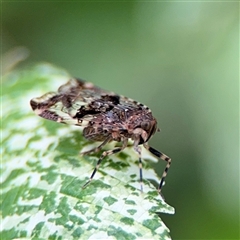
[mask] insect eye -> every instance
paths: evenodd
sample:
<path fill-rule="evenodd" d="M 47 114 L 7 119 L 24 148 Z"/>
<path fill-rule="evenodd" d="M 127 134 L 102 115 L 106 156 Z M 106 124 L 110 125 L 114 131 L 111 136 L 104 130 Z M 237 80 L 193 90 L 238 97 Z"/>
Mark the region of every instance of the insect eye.
<path fill-rule="evenodd" d="M 146 131 L 147 131 L 151 128 L 151 124 L 148 122 L 142 122 L 141 124 L 141 128 L 145 130 Z"/>

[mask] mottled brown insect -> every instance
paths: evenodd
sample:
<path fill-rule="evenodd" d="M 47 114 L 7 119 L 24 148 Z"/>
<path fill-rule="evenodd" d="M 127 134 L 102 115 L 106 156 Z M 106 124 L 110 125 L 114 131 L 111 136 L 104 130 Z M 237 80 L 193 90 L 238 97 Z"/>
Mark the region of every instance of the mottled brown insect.
<path fill-rule="evenodd" d="M 139 157 L 140 179 L 141 189 L 142 191 L 142 170 L 141 149 L 138 145 L 142 145 L 154 155 L 168 163 L 163 173 L 158 189 L 159 194 L 161 194 L 161 189 L 171 163 L 171 159 L 164 154 L 156 150 L 148 145 L 148 141 L 157 130 L 157 121 L 153 116 L 151 110 L 146 106 L 134 100 L 101 89 L 93 85 L 92 83 L 77 79 L 73 79 L 58 88 L 58 93 L 52 92 L 46 94 L 41 97 L 32 99 L 30 103 L 33 110 L 36 114 L 46 119 L 62 123 L 84 126 L 83 134 L 86 139 L 103 142 L 98 147 L 83 153 L 98 152 L 103 146 L 109 142 L 114 141 L 122 143 L 121 147 L 117 147 L 112 150 L 104 151 L 100 157 L 94 170 L 88 182 L 83 187 L 90 183 L 99 167 L 102 161 L 105 157 L 119 152 L 128 146 L 128 140 L 132 138 L 134 150 L 138 153 Z"/>

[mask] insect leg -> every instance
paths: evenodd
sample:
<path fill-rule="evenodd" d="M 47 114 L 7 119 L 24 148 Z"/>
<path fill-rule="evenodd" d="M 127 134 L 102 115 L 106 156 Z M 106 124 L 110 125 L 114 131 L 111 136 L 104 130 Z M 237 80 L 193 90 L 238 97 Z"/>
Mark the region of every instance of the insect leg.
<path fill-rule="evenodd" d="M 113 154 L 117 153 L 121 151 L 125 148 L 127 144 L 127 140 L 126 140 L 122 143 L 124 144 L 120 147 L 115 148 L 111 150 L 105 151 L 104 151 L 100 157 L 94 170 L 91 176 L 88 181 L 84 184 L 82 188 L 85 188 L 92 180 L 95 174 L 99 168 L 100 165 L 103 159 L 107 156 L 109 156 Z"/>
<path fill-rule="evenodd" d="M 146 149 L 154 155 L 159 158 L 167 162 L 167 164 L 161 178 L 158 189 L 159 194 L 163 197 L 161 193 L 161 191 L 164 181 L 166 177 L 171 164 L 171 158 L 170 158 L 166 155 L 155 149 L 151 147 L 146 144 L 143 144 Z"/>
<path fill-rule="evenodd" d="M 88 151 L 86 151 L 79 154 L 83 155 L 86 155 L 91 153 L 100 151 L 104 145 L 106 145 L 111 139 L 111 135 L 105 139 L 99 146 Z"/>
<path fill-rule="evenodd" d="M 138 154 L 139 156 L 139 165 L 140 179 L 140 189 L 142 193 L 143 191 L 143 181 L 142 166 L 141 152 L 141 148 L 137 146 L 135 146 L 134 149 Z"/>

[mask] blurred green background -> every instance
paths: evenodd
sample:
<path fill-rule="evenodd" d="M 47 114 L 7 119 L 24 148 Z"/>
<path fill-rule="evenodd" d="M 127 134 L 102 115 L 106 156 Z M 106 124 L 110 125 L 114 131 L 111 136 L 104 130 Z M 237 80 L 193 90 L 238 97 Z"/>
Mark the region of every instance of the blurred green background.
<path fill-rule="evenodd" d="M 3 1 L 2 6 L 2 35 L 3 71 L 9 71 L 13 60 L 17 61 L 29 56 L 20 66 L 46 61 L 68 70 L 72 75 L 86 79 L 102 87 L 135 99 L 149 106 L 158 120 L 161 133 L 156 134 L 151 141 L 151 145 L 172 157 L 172 165 L 163 192 L 168 203 L 175 207 L 176 215 L 162 215 L 163 220 L 170 229 L 172 239 L 239 239 L 239 68 L 239 2 L 114 2 L 11 2 Z M 161 176 L 165 163 L 153 166 Z M 26 47 L 15 49 L 20 46 Z"/>

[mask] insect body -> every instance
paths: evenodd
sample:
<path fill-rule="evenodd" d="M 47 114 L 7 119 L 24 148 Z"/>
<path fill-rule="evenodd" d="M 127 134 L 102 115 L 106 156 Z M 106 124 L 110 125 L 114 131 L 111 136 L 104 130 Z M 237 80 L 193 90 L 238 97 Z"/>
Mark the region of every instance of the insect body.
<path fill-rule="evenodd" d="M 138 153 L 139 157 L 140 179 L 141 189 L 142 191 L 142 170 L 141 149 L 138 145 L 142 145 L 150 152 L 157 157 L 167 162 L 167 164 L 158 187 L 159 194 L 161 194 L 163 183 L 171 163 L 171 159 L 164 154 L 156 150 L 148 145 L 148 141 L 157 130 L 157 121 L 153 116 L 151 111 L 147 106 L 128 98 L 101 89 L 88 82 L 77 79 L 73 79 L 58 88 L 58 93 L 52 92 L 46 94 L 41 97 L 32 99 L 30 103 L 33 110 L 36 114 L 46 119 L 62 123 L 84 126 L 83 133 L 84 137 L 89 140 L 102 142 L 98 147 L 83 153 L 98 152 L 106 143 L 113 141 L 121 142 L 122 145 L 111 150 L 105 151 L 101 155 L 93 172 L 89 180 L 84 186 L 85 187 L 93 178 L 102 161 L 105 157 L 119 152 L 128 146 L 128 140 L 132 138 L 134 150 Z"/>

